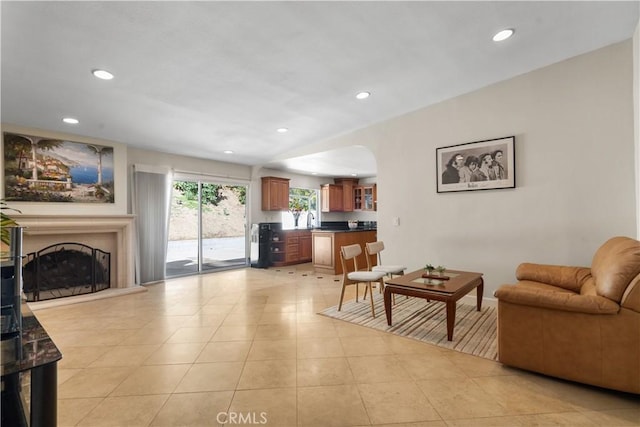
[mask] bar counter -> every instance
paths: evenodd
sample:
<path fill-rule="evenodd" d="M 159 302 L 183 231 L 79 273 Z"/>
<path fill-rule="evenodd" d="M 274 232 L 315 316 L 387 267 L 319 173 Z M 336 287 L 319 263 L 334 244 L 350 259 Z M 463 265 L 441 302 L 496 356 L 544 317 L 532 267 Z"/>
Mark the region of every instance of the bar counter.
<path fill-rule="evenodd" d="M 357 257 L 358 265 L 360 269 L 366 269 L 367 265 L 364 249 L 365 243 L 377 241 L 377 230 L 371 229 L 356 228 L 358 229 L 334 230 L 321 229 L 312 231 L 313 257 L 313 266 L 316 273 L 339 275 L 343 273 L 340 257 L 340 250 L 342 246 L 354 244 L 359 244 L 363 249 L 363 253 Z"/>

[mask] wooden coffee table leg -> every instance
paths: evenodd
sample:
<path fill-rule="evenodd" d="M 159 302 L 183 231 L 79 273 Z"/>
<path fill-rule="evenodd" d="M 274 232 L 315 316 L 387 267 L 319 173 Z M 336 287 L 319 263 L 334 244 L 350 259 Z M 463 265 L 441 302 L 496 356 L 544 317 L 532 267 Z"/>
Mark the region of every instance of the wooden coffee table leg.
<path fill-rule="evenodd" d="M 384 302 L 385 312 L 387 320 L 387 323 L 390 327 L 392 323 L 391 316 L 391 290 L 387 285 L 384 290 Z"/>
<path fill-rule="evenodd" d="M 448 341 L 452 341 L 454 325 L 455 325 L 456 301 L 450 300 L 446 302 L 447 324 L 447 335 Z"/>
<path fill-rule="evenodd" d="M 477 294 L 477 311 L 481 311 L 482 302 L 483 298 L 483 294 L 484 282 L 482 276 L 480 279 L 480 283 L 477 288 L 476 290 Z"/>

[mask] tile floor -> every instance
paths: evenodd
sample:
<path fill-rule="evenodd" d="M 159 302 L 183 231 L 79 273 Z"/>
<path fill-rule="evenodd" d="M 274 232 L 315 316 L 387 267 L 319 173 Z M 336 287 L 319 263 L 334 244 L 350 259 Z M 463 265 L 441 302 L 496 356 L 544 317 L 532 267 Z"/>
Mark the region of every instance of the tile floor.
<path fill-rule="evenodd" d="M 202 426 L 235 425 L 304 426 L 550 426 L 640 426 L 640 397 L 584 386 L 504 367 L 498 363 L 323 317 L 314 313 L 339 302 L 339 277 L 315 275 L 308 264 L 276 270 L 243 269 L 170 280 L 148 287 L 148 292 L 35 311 L 64 355 L 59 365 L 58 426 Z"/>

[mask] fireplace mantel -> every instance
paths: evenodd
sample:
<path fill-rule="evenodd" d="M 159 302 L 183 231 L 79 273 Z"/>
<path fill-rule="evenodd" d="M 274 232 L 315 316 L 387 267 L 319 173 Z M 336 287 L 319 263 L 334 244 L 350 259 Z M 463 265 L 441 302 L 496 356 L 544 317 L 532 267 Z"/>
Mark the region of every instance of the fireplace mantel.
<path fill-rule="evenodd" d="M 112 252 L 112 268 L 113 278 L 111 288 L 126 288 L 135 286 L 134 259 L 134 215 L 113 215 L 105 216 L 83 215 L 14 215 L 14 218 L 19 225 L 24 227 L 24 252 L 40 250 L 35 246 L 43 246 L 43 242 L 50 240 L 50 244 L 73 240 L 102 239 L 110 239 L 108 251 Z"/>

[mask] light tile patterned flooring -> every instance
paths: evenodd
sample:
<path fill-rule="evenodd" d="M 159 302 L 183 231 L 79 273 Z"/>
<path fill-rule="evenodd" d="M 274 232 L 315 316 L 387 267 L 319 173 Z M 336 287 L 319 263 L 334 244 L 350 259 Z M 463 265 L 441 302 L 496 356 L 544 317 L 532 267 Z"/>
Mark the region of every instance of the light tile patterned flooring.
<path fill-rule="evenodd" d="M 340 277 L 316 275 L 307 265 L 271 270 L 244 269 L 170 280 L 148 287 L 148 292 L 40 310 L 35 313 L 65 355 L 59 364 L 58 416 L 59 426 L 203 426 L 253 424 L 276 426 L 363 426 L 376 425 L 413 426 L 615 426 L 640 425 L 640 397 L 580 385 L 507 368 L 498 363 L 323 317 L 314 313 L 339 302 Z"/>

